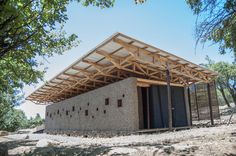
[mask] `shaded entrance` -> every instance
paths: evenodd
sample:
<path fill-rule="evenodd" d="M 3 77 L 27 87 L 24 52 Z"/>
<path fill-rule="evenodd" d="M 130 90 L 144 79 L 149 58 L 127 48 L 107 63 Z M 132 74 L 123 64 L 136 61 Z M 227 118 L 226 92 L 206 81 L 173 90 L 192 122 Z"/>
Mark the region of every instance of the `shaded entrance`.
<path fill-rule="evenodd" d="M 138 87 L 139 93 L 139 113 L 140 125 L 140 129 L 164 128 L 168 128 L 168 114 L 167 87 L 163 85 L 152 85 L 149 87 Z M 184 87 L 171 86 L 171 90 L 172 112 L 173 127 L 179 127 L 188 126 L 185 101 L 184 94 Z"/>

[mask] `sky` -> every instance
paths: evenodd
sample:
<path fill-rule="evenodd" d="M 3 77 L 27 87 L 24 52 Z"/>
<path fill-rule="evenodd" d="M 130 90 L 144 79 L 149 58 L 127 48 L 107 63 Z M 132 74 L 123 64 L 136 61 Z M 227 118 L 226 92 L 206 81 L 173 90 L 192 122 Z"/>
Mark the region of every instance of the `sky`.
<path fill-rule="evenodd" d="M 195 46 L 196 40 L 194 35 L 196 16 L 194 16 L 184 0 L 147 0 L 147 2 L 141 5 L 135 5 L 134 0 L 116 0 L 114 8 L 102 9 L 95 7 L 84 7 L 75 2 L 70 3 L 67 8 L 68 20 L 65 25 L 65 31 L 69 34 L 75 33 L 81 42 L 78 46 L 66 52 L 62 55 L 55 55 L 55 56 L 43 61 L 44 65 L 40 68 L 46 67 L 48 68 L 44 79 L 45 81 L 49 80 L 97 45 L 116 32 L 120 32 L 164 50 L 197 64 L 204 63 L 207 54 L 212 60 L 219 61 L 232 61 L 233 60 L 231 55 L 220 55 L 218 52 L 218 46 L 210 43 L 203 45 L 199 44 L 195 51 Z M 17 107 L 25 112 L 27 117 L 34 117 L 38 112 L 44 119 L 45 113 L 45 105 L 37 105 L 29 101 L 26 101 Z M 45 82 L 41 82 L 30 86 L 25 86 L 23 90 L 26 98 L 31 93 L 41 86 Z"/>

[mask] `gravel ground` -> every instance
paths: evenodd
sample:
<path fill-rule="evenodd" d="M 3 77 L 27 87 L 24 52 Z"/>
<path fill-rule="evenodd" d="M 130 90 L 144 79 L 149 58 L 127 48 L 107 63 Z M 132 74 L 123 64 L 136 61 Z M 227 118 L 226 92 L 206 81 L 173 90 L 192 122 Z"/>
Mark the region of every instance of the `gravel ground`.
<path fill-rule="evenodd" d="M 110 138 L 97 138 L 71 137 L 59 135 L 37 134 L 14 134 L 4 137 L 0 137 L 0 141 L 9 146 L 9 155 L 74 155 L 132 155 L 136 156 L 151 155 L 200 155 L 215 155 L 236 156 L 236 114 L 234 114 L 231 125 L 223 124 L 228 122 L 230 113 L 226 113 L 220 120 L 216 121 L 217 125 L 213 127 L 192 128 L 188 130 L 184 130 L 173 132 L 169 132 L 149 134 L 122 136 L 118 136 Z M 40 148 L 36 147 L 38 140 L 44 140 L 48 139 L 55 143 L 47 147 L 42 147 Z M 224 112 L 228 111 L 226 107 Z"/>

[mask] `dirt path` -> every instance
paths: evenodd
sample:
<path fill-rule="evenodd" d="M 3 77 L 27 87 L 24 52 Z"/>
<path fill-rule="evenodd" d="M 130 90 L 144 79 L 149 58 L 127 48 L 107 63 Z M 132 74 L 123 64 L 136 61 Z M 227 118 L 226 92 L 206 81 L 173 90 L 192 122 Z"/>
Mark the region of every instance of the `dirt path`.
<path fill-rule="evenodd" d="M 108 138 L 94 138 L 72 137 L 54 135 L 40 134 L 23 134 L 9 135 L 9 136 L 0 138 L 0 142 L 6 143 L 9 147 L 9 155 L 54 155 L 58 154 L 63 155 L 111 155 L 115 154 L 130 155 L 190 155 L 236 155 L 236 124 L 232 124 L 228 126 L 224 125 L 215 127 L 203 128 L 194 128 L 189 130 L 185 130 L 174 132 L 167 132 L 159 134 L 148 134 L 124 136 Z M 41 148 L 34 147 L 39 139 L 49 139 L 57 142 L 57 145 Z"/>
<path fill-rule="evenodd" d="M 227 108 L 224 112 L 226 114 L 222 116 L 221 119 L 216 121 L 216 127 L 205 127 L 197 128 L 197 126 L 188 130 L 184 130 L 173 132 L 167 132 L 163 133 L 122 136 L 118 136 L 110 138 L 97 138 L 71 137 L 59 135 L 35 134 L 19 134 L 9 135 L 5 137 L 0 137 L 0 143 L 7 144 L 9 148 L 9 155 L 37 155 L 50 156 L 63 155 L 67 156 L 74 155 L 127 155 L 140 156 L 147 155 L 145 156 L 154 155 L 162 156 L 169 155 L 167 156 L 180 155 L 197 155 L 201 156 L 204 155 L 225 156 L 236 156 L 236 114 L 234 114 L 231 124 L 227 126 L 226 124 L 229 118 L 230 112 Z M 37 142 L 40 140 L 48 140 L 55 143 L 45 147 L 36 147 Z M 198 124 L 202 126 L 202 122 Z"/>

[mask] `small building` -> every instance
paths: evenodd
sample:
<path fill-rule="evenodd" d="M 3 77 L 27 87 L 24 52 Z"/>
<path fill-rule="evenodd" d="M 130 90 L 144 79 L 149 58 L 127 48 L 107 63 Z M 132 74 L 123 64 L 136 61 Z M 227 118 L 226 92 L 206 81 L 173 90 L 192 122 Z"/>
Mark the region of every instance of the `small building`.
<path fill-rule="evenodd" d="M 210 119 L 213 125 L 213 119 L 219 117 L 219 111 L 214 80 L 217 75 L 217 73 L 150 45 L 120 33 L 116 33 L 103 42 L 41 87 L 26 98 L 38 104 L 49 104 L 46 108 L 46 113 L 45 124 L 47 132 L 61 131 L 135 131 L 147 129 L 181 127 L 190 126 L 193 120 Z"/>

